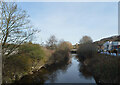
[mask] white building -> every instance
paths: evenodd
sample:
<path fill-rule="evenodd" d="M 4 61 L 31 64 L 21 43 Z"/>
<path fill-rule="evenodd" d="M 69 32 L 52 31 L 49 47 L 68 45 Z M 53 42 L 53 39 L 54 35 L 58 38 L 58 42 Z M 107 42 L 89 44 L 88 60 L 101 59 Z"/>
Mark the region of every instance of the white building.
<path fill-rule="evenodd" d="M 105 51 L 107 51 L 109 47 L 110 42 L 108 41 L 103 44 L 104 50 Z"/>
<path fill-rule="evenodd" d="M 120 41 L 107 41 L 107 42 L 103 44 L 104 48 L 104 51 L 112 51 L 116 50 L 116 51 L 120 50 Z"/>

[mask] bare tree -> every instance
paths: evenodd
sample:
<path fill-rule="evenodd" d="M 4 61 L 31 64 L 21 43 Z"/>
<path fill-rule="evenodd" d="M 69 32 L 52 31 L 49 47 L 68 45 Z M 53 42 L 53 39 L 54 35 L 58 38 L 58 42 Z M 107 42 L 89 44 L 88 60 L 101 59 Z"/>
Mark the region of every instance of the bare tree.
<path fill-rule="evenodd" d="M 52 50 L 56 48 L 57 40 L 55 36 L 54 35 L 50 36 L 51 37 L 47 40 L 49 41 L 46 41 L 46 46 L 48 49 L 52 49 Z"/>
<path fill-rule="evenodd" d="M 35 31 L 36 30 L 32 30 L 32 26 L 30 25 L 29 14 L 28 16 L 25 10 L 23 10 L 19 9 L 16 3 L 5 2 L 1 2 L 2 8 L 1 19 L 1 23 L 0 30 L 2 30 L 2 36 L 0 36 L 1 41 L 2 45 L 2 49 L 4 57 L 5 56 L 7 56 L 11 54 L 23 43 L 29 41 L 31 37 Z"/>
<path fill-rule="evenodd" d="M 80 39 L 79 43 L 81 44 L 88 43 L 92 43 L 93 42 L 91 38 L 92 37 L 87 36 L 83 36 L 82 39 Z"/>
<path fill-rule="evenodd" d="M 71 50 L 72 48 L 72 44 L 70 42 L 66 41 L 61 41 L 58 45 L 58 49 L 61 50 Z"/>

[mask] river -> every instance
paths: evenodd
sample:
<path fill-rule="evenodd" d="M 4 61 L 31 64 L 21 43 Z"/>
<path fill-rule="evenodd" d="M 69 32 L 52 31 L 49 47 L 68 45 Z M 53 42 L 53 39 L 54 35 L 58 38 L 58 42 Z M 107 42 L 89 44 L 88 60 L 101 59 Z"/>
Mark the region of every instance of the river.
<path fill-rule="evenodd" d="M 56 72 L 57 74 L 55 75 L 57 75 L 54 81 L 55 82 L 50 81 L 52 80 L 47 80 L 45 83 L 95 83 L 95 81 L 93 77 L 92 76 L 90 77 L 86 77 L 83 75 L 84 74 L 79 71 L 81 64 L 77 59 L 76 56 L 76 54 L 72 54 L 71 62 L 68 66 L 68 67 L 65 71 L 61 70 L 57 70 Z"/>
<path fill-rule="evenodd" d="M 76 57 L 76 54 L 71 54 L 71 59 L 70 57 L 69 63 L 63 64 L 65 63 L 56 66 L 52 66 L 47 68 L 43 68 L 39 70 L 40 71 L 34 73 L 30 75 L 27 75 L 22 78 L 21 78 L 19 82 L 24 83 L 95 83 L 95 81 L 93 77 L 84 69 L 84 65 L 83 67 L 82 65 L 78 60 Z"/>

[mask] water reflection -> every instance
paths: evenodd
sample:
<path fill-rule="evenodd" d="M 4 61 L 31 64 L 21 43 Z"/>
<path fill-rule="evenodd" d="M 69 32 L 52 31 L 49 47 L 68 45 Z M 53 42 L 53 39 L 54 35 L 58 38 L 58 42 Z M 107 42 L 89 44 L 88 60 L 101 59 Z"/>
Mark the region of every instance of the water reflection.
<path fill-rule="evenodd" d="M 61 62 L 60 64 L 56 64 L 49 66 L 45 68 L 41 68 L 39 71 L 32 73 L 34 74 L 27 75 L 23 77 L 18 81 L 15 82 L 18 83 L 43 83 L 41 84 L 46 83 L 95 83 L 95 82 L 91 74 L 88 72 L 87 71 L 83 65 L 79 62 L 75 56 L 77 55 L 72 55 L 72 58 L 71 58 L 65 62 Z"/>
<path fill-rule="evenodd" d="M 79 65 L 79 69 L 80 75 L 78 76 L 82 76 L 86 78 L 87 79 L 92 79 L 94 77 L 92 75 L 83 64 L 80 63 Z"/>
<path fill-rule="evenodd" d="M 57 76 L 60 72 L 64 73 L 67 71 L 65 70 L 69 68 L 67 67 L 69 67 L 71 63 L 69 59 L 67 62 L 63 62 L 59 64 L 55 65 L 56 64 L 46 67 L 47 68 L 42 68 L 38 71 L 33 73 L 34 74 L 27 75 L 23 77 L 18 81 L 14 82 L 17 83 L 45 83 L 48 79 L 51 83 L 55 82 L 56 78 L 57 80 Z"/>

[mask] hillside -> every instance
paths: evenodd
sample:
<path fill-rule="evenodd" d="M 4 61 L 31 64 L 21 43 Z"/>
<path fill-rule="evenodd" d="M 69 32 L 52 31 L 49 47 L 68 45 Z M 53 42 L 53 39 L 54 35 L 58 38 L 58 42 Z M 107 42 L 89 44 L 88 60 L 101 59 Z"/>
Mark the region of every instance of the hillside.
<path fill-rule="evenodd" d="M 101 40 L 94 42 L 96 45 L 102 45 L 107 41 L 120 41 L 120 35 L 118 36 L 113 36 L 101 39 Z"/>

